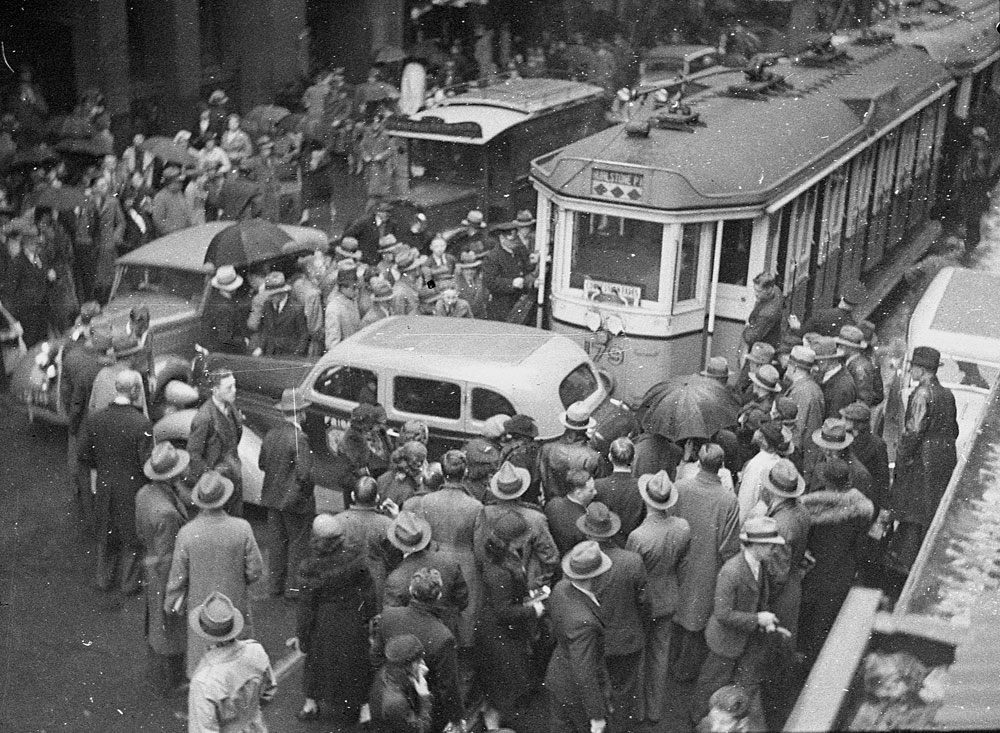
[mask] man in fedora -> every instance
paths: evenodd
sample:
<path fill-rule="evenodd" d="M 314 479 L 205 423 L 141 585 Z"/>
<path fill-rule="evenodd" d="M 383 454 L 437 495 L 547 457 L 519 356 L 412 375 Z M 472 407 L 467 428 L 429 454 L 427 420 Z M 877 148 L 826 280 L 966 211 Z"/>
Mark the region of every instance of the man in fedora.
<path fill-rule="evenodd" d="M 784 431 L 782 423 L 772 420 L 768 414 L 766 419 L 753 434 L 753 443 L 759 451 L 743 466 L 738 493 L 738 498 L 741 523 L 755 513 L 761 513 L 763 506 L 760 490 L 768 473 L 775 463 L 779 461 L 790 446 L 791 434 Z"/>
<path fill-rule="evenodd" d="M 880 371 L 876 369 L 875 364 L 866 353 L 869 344 L 860 328 L 851 323 L 842 327 L 836 341 L 846 353 L 844 367 L 854 381 L 857 399 L 863 402 L 870 407 L 874 407 L 881 403 L 884 398 L 884 387 L 882 383 Z"/>
<path fill-rule="evenodd" d="M 448 236 L 449 248 L 454 252 L 471 250 L 481 257 L 488 249 L 485 241 L 487 226 L 483 213 L 478 210 L 470 210 L 466 216 L 461 222 L 461 228 Z"/>
<path fill-rule="evenodd" d="M 487 317 L 491 320 L 506 321 L 512 310 L 522 295 L 531 291 L 534 285 L 533 267 L 527 252 L 517 245 L 515 224 L 502 224 L 493 228 L 499 238 L 499 245 L 487 251 L 482 260 L 483 274 L 483 281 L 490 298 L 487 310 Z"/>
<path fill-rule="evenodd" d="M 500 460 L 509 462 L 516 467 L 527 469 L 531 476 L 528 491 L 525 496 L 525 500 L 540 506 L 542 505 L 541 481 L 538 464 L 540 447 L 537 441 L 538 429 L 535 420 L 530 416 L 523 414 L 515 414 L 506 420 L 503 427 L 505 434 L 501 444 Z"/>
<path fill-rule="evenodd" d="M 400 276 L 393 286 L 393 294 L 392 307 L 395 315 L 409 315 L 417 313 L 420 305 L 419 293 L 422 283 L 420 269 L 426 260 L 425 256 L 419 254 L 411 249 L 407 249 L 397 255 L 395 259 L 395 267 Z"/>
<path fill-rule="evenodd" d="M 897 450 L 895 479 L 893 483 L 891 505 L 893 518 L 899 522 L 892 548 L 894 566 L 901 572 L 909 571 L 957 463 L 955 443 L 959 432 L 956 416 L 956 405 L 954 395 L 938 381 L 937 373 L 941 360 L 940 351 L 928 346 L 916 346 L 911 357 L 910 377 L 918 383 L 907 402 L 902 433 Z"/>
<path fill-rule="evenodd" d="M 244 619 L 250 620 L 250 611 L 248 586 L 258 580 L 263 572 L 263 560 L 251 526 L 245 519 L 228 516 L 224 507 L 234 490 L 233 482 L 215 471 L 208 471 L 199 478 L 192 491 L 192 503 L 200 510 L 197 516 L 182 527 L 177 534 L 163 608 L 166 614 L 182 614 L 186 608 L 189 612 L 217 592 L 225 595 L 228 602 L 240 611 L 240 628 Z M 204 635 L 188 633 L 187 643 L 187 675 L 191 678 L 212 640 Z"/>
<path fill-rule="evenodd" d="M 234 297 L 244 281 L 232 265 L 221 265 L 217 270 L 210 282 L 212 287 L 200 321 L 199 344 L 210 352 L 241 354 L 245 353 L 247 344 L 245 323 L 248 314 L 242 304 Z"/>
<path fill-rule="evenodd" d="M 78 461 L 91 470 L 91 484 L 98 530 L 96 586 L 103 591 L 111 591 L 118 585 L 124 594 L 131 595 L 140 592 L 139 539 L 136 532 L 135 496 L 143 484 L 143 468 L 152 448 L 152 423 L 137 407 L 143 395 L 141 375 L 135 371 L 126 369 L 119 372 L 114 380 L 115 396 L 109 406 L 88 416 L 78 449 Z"/>
<path fill-rule="evenodd" d="M 311 403 L 298 388 L 286 388 L 275 408 L 282 414 L 283 422 L 266 433 L 262 441 L 257 465 L 264 475 L 260 504 L 267 508 L 269 537 L 269 562 L 270 590 L 271 596 L 295 595 L 297 588 L 296 572 L 306 552 L 310 529 L 315 512 L 313 468 L 313 455 L 301 424 L 305 410 Z"/>
<path fill-rule="evenodd" d="M 781 338 L 782 313 L 784 306 L 784 299 L 774 272 L 764 271 L 754 277 L 753 282 L 755 297 L 755 303 L 749 315 L 742 334 L 743 341 L 748 349 L 758 342 L 766 342 L 777 349 Z"/>
<path fill-rule="evenodd" d="M 871 475 L 854 454 L 852 449 L 854 438 L 845 419 L 831 418 L 824 421 L 820 429 L 813 433 L 812 441 L 820 451 L 813 454 L 815 460 L 807 463 L 805 476 L 807 485 L 811 491 L 822 487 L 822 478 L 825 464 L 836 459 L 844 460 L 849 467 L 852 486 L 859 489 L 865 496 L 874 501 L 873 486 Z"/>
<path fill-rule="evenodd" d="M 260 345 L 253 355 L 281 356 L 286 355 L 304 356 L 307 354 L 310 335 L 303 305 L 293 295 L 282 271 L 273 271 L 267 275 L 264 285 L 267 298 L 262 314 L 260 328 Z"/>
<path fill-rule="evenodd" d="M 484 284 L 481 269 L 481 260 L 474 250 L 462 250 L 459 255 L 458 260 L 455 265 L 455 279 L 459 297 L 469 303 L 473 317 L 483 319 L 487 318 L 487 307 L 489 295 Z"/>
<path fill-rule="evenodd" d="M 751 723 L 755 729 L 763 729 L 764 718 L 761 697 L 761 684 L 767 672 L 768 656 L 765 634 L 778 632 L 779 625 L 787 622 L 771 611 L 771 587 L 769 569 L 775 548 L 785 544 L 774 518 L 759 515 L 748 520 L 739 536 L 743 551 L 729 559 L 719 572 L 716 584 L 715 605 L 705 633 L 709 653 L 700 671 L 692 720 L 700 720 L 707 711 L 709 698 L 717 689 L 732 683 L 744 686 L 751 698 Z"/>
<path fill-rule="evenodd" d="M 811 443 L 809 439 L 813 431 L 819 428 L 825 416 L 825 402 L 822 389 L 813 377 L 816 361 L 815 353 L 812 348 L 804 345 L 798 345 L 792 347 L 785 376 L 789 383 L 784 392 L 784 396 L 794 401 L 797 406 L 796 425 L 793 431 L 793 441 L 807 451 Z"/>
<path fill-rule="evenodd" d="M 243 429 L 243 416 L 235 406 L 236 392 L 236 378 L 230 369 L 216 369 L 209 373 L 210 398 L 199 407 L 192 421 L 187 447 L 191 455 L 192 478 L 196 479 L 208 470 L 216 470 L 234 482 L 236 489 L 226 510 L 233 516 L 242 516 L 242 471 L 238 448 Z"/>
<path fill-rule="evenodd" d="M 372 304 L 361 319 L 360 327 L 363 328 L 395 314 L 392 307 L 393 294 L 392 285 L 382 277 L 374 277 L 369 282 Z"/>
<path fill-rule="evenodd" d="M 324 300 L 326 296 L 327 276 L 334 281 L 331 290 L 335 287 L 336 277 L 340 270 L 334 266 L 326 251 L 316 250 L 311 254 L 299 257 L 296 262 L 296 272 L 291 281 L 292 294 L 303 306 L 309 337 L 308 352 L 310 356 L 318 356 L 323 352 L 324 336 Z M 350 270 L 354 270 L 354 260 L 349 260 Z"/>
<path fill-rule="evenodd" d="M 583 469 L 569 469 L 566 479 L 567 491 L 565 496 L 552 497 L 544 504 L 544 511 L 551 534 L 561 555 L 565 555 L 569 550 L 585 538 L 578 528 L 578 519 L 586 513 L 586 509 L 596 494 L 593 478 L 589 472 Z"/>
<path fill-rule="evenodd" d="M 834 337 L 818 336 L 811 341 L 811 347 L 814 351 L 819 379 L 819 384 L 823 393 L 825 410 L 824 418 L 839 418 L 839 411 L 857 399 L 854 381 L 850 374 L 844 369 L 843 360 L 845 353 Z"/>
<path fill-rule="evenodd" d="M 857 401 L 842 409 L 841 416 L 847 423 L 848 430 L 853 437 L 851 452 L 869 473 L 872 483 L 872 498 L 876 514 L 888 509 L 890 502 L 890 473 L 887 447 L 885 441 L 871 431 L 871 409 L 863 402 Z"/>
<path fill-rule="evenodd" d="M 153 674 L 165 695 L 172 693 L 185 681 L 184 668 L 184 653 L 186 645 L 186 629 L 182 617 L 164 612 L 164 602 L 177 533 L 189 518 L 182 495 L 186 492 L 181 483 L 190 461 L 187 451 L 175 449 L 171 443 L 164 442 L 155 446 L 143 469 L 145 476 L 150 480 L 138 492 L 135 499 L 136 531 L 144 552 L 143 563 L 143 583 L 146 599 L 145 632 Z"/>
<path fill-rule="evenodd" d="M 523 545 L 518 550 L 527 573 L 529 591 L 549 583 L 558 567 L 559 552 L 551 533 L 545 516 L 539 508 L 521 500 L 530 485 L 531 476 L 528 470 L 514 465 L 505 460 L 489 481 L 488 500 L 476 520 L 474 531 L 474 550 L 481 565 L 486 563 L 486 544 L 490 527 L 494 526 L 501 515 L 511 512 L 519 514 L 525 521 L 529 529 L 524 538 Z"/>
<path fill-rule="evenodd" d="M 741 405 L 753 400 L 752 383 L 749 376 L 755 372 L 763 365 L 773 364 L 775 356 L 775 348 L 770 344 L 763 342 L 756 342 L 751 347 L 744 358 L 740 373 L 737 377 L 734 387 L 735 393 Z"/>
<path fill-rule="evenodd" d="M 541 448 L 539 458 L 539 467 L 542 485 L 546 499 L 566 495 L 568 488 L 566 481 L 567 472 L 572 469 L 583 469 L 595 474 L 600 462 L 600 456 L 589 444 L 588 433 L 596 427 L 596 421 L 591 415 L 591 410 L 582 402 L 575 402 L 561 414 L 559 419 L 565 429 L 564 433 L 558 440 L 546 443 Z"/>
<path fill-rule="evenodd" d="M 635 456 L 635 446 L 628 437 L 619 437 L 612 441 L 608 450 L 608 458 L 613 470 L 609 476 L 595 480 L 596 499 L 608 506 L 621 520 L 621 527 L 617 539 L 620 546 L 624 546 L 629 534 L 640 525 L 646 513 L 646 507 L 638 490 L 638 480 L 632 476 L 632 468 Z"/>
<path fill-rule="evenodd" d="M 577 545 L 563 558 L 562 565 L 564 578 L 557 583 L 548 602 L 556 646 L 548 666 L 545 682 L 550 698 L 549 732 L 554 733 L 604 733 L 609 715 L 611 688 L 605 657 L 605 614 L 595 591 L 596 579 L 606 574 L 613 562 L 595 541 L 588 540 Z"/>
<path fill-rule="evenodd" d="M 203 641 L 207 649 L 191 680 L 188 698 L 188 726 L 190 731 L 219 731 L 224 730 L 267 731 L 261 708 L 272 700 L 277 690 L 277 679 L 263 645 L 255 641 L 238 639 L 244 627 L 244 616 L 225 594 L 213 591 L 203 602 L 188 612 L 189 632 Z"/>
<path fill-rule="evenodd" d="M 411 249 L 406 244 L 399 242 L 395 236 L 390 233 L 380 237 L 377 243 L 377 258 L 374 265 L 375 270 L 392 284 L 397 279 L 395 274 L 395 260 L 398 255 Z"/>
<path fill-rule="evenodd" d="M 645 651 L 642 707 L 645 719 L 655 724 L 662 717 L 666 694 L 666 682 L 670 664 L 670 654 L 674 615 L 679 601 L 679 569 L 687 557 L 691 538 L 690 526 L 687 521 L 674 515 L 673 509 L 677 502 L 678 494 L 666 471 L 642 476 L 637 491 L 646 507 L 646 516 L 640 525 L 629 534 L 625 548 L 638 554 L 644 566 L 647 580 L 645 598 L 649 619 L 645 633 Z"/>
<path fill-rule="evenodd" d="M 698 450 L 699 471 L 694 477 L 678 481 L 675 488 L 677 499 L 673 514 L 686 521 L 690 529 L 690 542 L 684 572 L 679 579 L 679 590 L 674 622 L 669 667 L 678 681 L 693 681 L 707 652 L 704 631 L 712 612 L 718 573 L 725 562 L 738 553 L 739 513 L 737 498 L 733 492 L 724 488 L 718 473 L 725 460 L 723 449 L 715 443 L 706 443 Z"/>
<path fill-rule="evenodd" d="M 535 227 L 536 221 L 534 215 L 528 210 L 520 210 L 512 222 L 515 226 L 517 244 L 522 245 L 527 252 L 532 253 L 535 248 Z"/>
<path fill-rule="evenodd" d="M 325 311 L 325 350 L 329 349 L 355 333 L 361 328 L 361 317 L 358 304 L 359 285 L 356 270 L 352 269 L 340 269 L 337 274 L 337 286 L 329 295 Z"/>
<path fill-rule="evenodd" d="M 777 369 L 771 363 L 760 365 L 749 373 L 750 387 L 750 400 L 744 403 L 742 413 L 755 408 L 765 413 L 771 412 L 776 395 L 782 391 L 781 379 Z"/>
<path fill-rule="evenodd" d="M 160 237 L 193 226 L 194 222 L 194 216 L 191 204 L 183 192 L 183 182 L 180 168 L 169 166 L 163 170 L 161 181 L 161 187 L 152 200 L 152 217 L 156 234 Z"/>
<path fill-rule="evenodd" d="M 410 601 L 409 586 L 414 573 L 421 568 L 437 569 L 442 579 L 442 592 L 440 597 L 432 606 L 437 616 L 457 638 L 459 631 L 459 618 L 469 601 L 469 589 L 463 573 L 457 561 L 439 551 L 436 544 L 432 542 L 432 532 L 429 522 L 412 512 L 403 510 L 394 518 L 386 533 L 389 543 L 402 553 L 403 559 L 386 579 L 382 602 L 383 608 L 408 605 Z"/>
<path fill-rule="evenodd" d="M 603 503 L 596 500 L 588 505 L 585 514 L 577 519 L 577 528 L 586 539 L 596 541 L 601 549 L 612 561 L 611 569 L 603 576 L 597 594 L 605 620 L 605 659 L 612 691 L 613 721 L 624 730 L 639 725 L 644 718 L 643 671 L 644 650 L 646 643 L 645 630 L 649 624 L 647 573 L 643 558 L 633 550 L 621 548 L 615 540 L 621 529 L 621 519 Z"/>
<path fill-rule="evenodd" d="M 844 284 L 836 307 L 819 309 L 803 324 L 799 324 L 798 319 L 793 315 L 789 317 L 789 322 L 793 330 L 801 334 L 817 333 L 822 336 L 833 338 L 839 335 L 841 328 L 845 325 L 856 324 L 856 320 L 853 310 L 865 300 L 867 293 L 864 287 L 860 282 L 853 280 Z"/>
<path fill-rule="evenodd" d="M 380 240 L 388 235 L 394 235 L 396 227 L 391 219 L 392 207 L 388 202 L 382 202 L 351 224 L 345 232 L 345 237 L 351 237 L 357 239 L 362 255 L 362 259 L 369 264 L 376 264 L 379 260 L 379 255 L 382 248 Z M 392 244 L 396 243 L 394 236 Z"/>
<path fill-rule="evenodd" d="M 730 370 L 727 359 L 721 356 L 714 356 L 709 358 L 706 368 L 700 372 L 700 375 L 714 380 L 723 386 L 727 388 L 730 376 Z"/>

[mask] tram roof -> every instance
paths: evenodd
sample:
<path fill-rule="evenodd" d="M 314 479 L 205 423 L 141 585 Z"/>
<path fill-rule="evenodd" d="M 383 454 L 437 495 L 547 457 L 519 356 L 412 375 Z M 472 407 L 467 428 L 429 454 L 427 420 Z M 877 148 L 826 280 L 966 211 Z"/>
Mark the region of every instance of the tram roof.
<path fill-rule="evenodd" d="M 784 75 L 793 88 L 759 101 L 725 95 L 728 86 L 744 82 L 742 70 L 727 70 L 698 80 L 711 87 L 685 100 L 706 124 L 690 132 L 653 128 L 647 138 L 626 136 L 624 124 L 616 126 L 532 161 L 532 177 L 550 189 L 571 197 L 604 200 L 657 209 L 674 210 L 766 205 L 898 118 L 930 94 L 953 83 L 949 72 L 920 49 L 891 45 L 879 47 L 849 46 L 850 62 L 822 68 L 783 64 L 772 67 L 776 74 Z M 608 172 L 635 176 L 617 201 L 604 183 Z M 635 114 L 635 118 L 649 117 L 653 112 L 648 100 Z"/>

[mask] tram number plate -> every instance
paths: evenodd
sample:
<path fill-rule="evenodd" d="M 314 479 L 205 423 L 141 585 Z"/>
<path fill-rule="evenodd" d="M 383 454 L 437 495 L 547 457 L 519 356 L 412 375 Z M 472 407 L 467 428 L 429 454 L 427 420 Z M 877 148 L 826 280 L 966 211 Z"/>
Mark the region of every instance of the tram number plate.
<path fill-rule="evenodd" d="M 593 168 L 591 178 L 591 191 L 594 196 L 613 200 L 630 201 L 640 201 L 643 197 L 643 174 L 630 173 Z"/>

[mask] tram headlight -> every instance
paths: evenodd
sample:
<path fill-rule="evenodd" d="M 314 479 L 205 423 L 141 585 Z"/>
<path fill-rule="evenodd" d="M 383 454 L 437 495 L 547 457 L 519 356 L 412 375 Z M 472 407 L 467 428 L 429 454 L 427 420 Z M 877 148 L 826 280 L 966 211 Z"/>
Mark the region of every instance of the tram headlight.
<path fill-rule="evenodd" d="M 585 317 L 585 324 L 589 330 L 596 333 L 601 328 L 602 322 L 602 318 L 600 313 L 596 311 L 588 311 Z"/>
<path fill-rule="evenodd" d="M 611 333 L 613 336 L 617 336 L 624 332 L 625 328 L 624 320 L 618 314 L 611 314 L 606 317 L 604 324 L 607 331 Z"/>

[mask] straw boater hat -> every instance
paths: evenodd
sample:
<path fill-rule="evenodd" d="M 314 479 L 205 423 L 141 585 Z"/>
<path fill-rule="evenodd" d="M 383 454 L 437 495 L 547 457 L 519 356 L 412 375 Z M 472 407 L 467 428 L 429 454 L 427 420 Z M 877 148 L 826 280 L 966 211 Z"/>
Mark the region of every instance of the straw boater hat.
<path fill-rule="evenodd" d="M 360 249 L 359 241 L 354 237 L 344 236 L 334 249 L 335 254 L 343 258 L 348 258 L 357 260 L 361 259 L 363 255 Z"/>
<path fill-rule="evenodd" d="M 842 357 L 846 354 L 837 344 L 836 340 L 833 337 L 819 336 L 812 340 L 811 345 L 817 361 L 824 360 L 837 359 Z"/>
<path fill-rule="evenodd" d="M 417 552 L 426 548 L 431 540 L 431 528 L 429 523 L 424 519 L 409 511 L 401 511 L 387 528 L 387 537 L 390 543 L 405 553 Z"/>
<path fill-rule="evenodd" d="M 582 580 L 596 577 L 606 572 L 611 568 L 612 564 L 610 557 L 603 552 L 597 542 L 588 540 L 578 544 L 570 550 L 562 560 L 563 575 L 573 580 Z"/>
<path fill-rule="evenodd" d="M 749 378 L 751 382 L 761 388 L 770 392 L 781 392 L 780 376 L 776 368 L 770 364 L 763 364 L 755 371 L 750 373 Z"/>
<path fill-rule="evenodd" d="M 284 273 L 280 271 L 272 271 L 266 276 L 263 289 L 269 296 L 291 291 L 291 287 L 286 282 Z"/>
<path fill-rule="evenodd" d="M 746 358 L 750 361 L 759 364 L 768 364 L 773 361 L 775 354 L 775 350 L 773 346 L 765 342 L 755 342 L 752 347 Z"/>
<path fill-rule="evenodd" d="M 655 509 L 661 510 L 667 510 L 676 504 L 678 496 L 668 474 L 664 469 L 654 474 L 644 474 L 638 478 L 638 488 L 640 495 L 646 504 Z"/>
<path fill-rule="evenodd" d="M 729 365 L 725 357 L 719 356 L 714 356 L 709 359 L 705 369 L 700 372 L 701 376 L 722 380 L 728 380 L 730 373 Z"/>
<path fill-rule="evenodd" d="M 504 500 L 513 500 L 523 495 L 528 488 L 531 480 L 531 475 L 527 469 L 515 466 L 506 460 L 490 480 L 489 488 L 491 493 L 498 498 Z"/>
<path fill-rule="evenodd" d="M 835 338 L 835 342 L 842 346 L 861 351 L 867 348 L 868 344 L 861 329 L 856 326 L 848 324 L 843 326 L 839 332 L 839 336 Z"/>
<path fill-rule="evenodd" d="M 805 492 L 805 482 L 791 461 L 783 458 L 778 460 L 771 468 L 769 472 L 764 478 L 764 484 L 768 491 L 778 497 L 791 499 L 800 497 Z"/>
<path fill-rule="evenodd" d="M 472 250 L 465 250 L 460 253 L 459 259 L 455 264 L 456 269 L 471 269 L 481 267 L 481 262 L 480 257 Z"/>
<path fill-rule="evenodd" d="M 222 507 L 232 495 L 234 490 L 233 482 L 216 471 L 208 471 L 199 478 L 192 492 L 192 502 L 201 509 L 214 509 Z"/>
<path fill-rule="evenodd" d="M 210 283 L 212 287 L 224 292 L 231 292 L 236 290 L 243 284 L 244 280 L 236 271 L 232 265 L 222 265 L 217 269 L 215 274 Z"/>
<path fill-rule="evenodd" d="M 578 401 L 570 405 L 568 409 L 560 414 L 559 419 L 562 425 L 568 429 L 580 431 L 592 430 L 596 425 L 596 421 L 591 417 L 591 413 L 583 403 Z"/>
<path fill-rule="evenodd" d="M 301 389 L 297 388 L 287 388 L 283 390 L 281 401 L 275 404 L 275 408 L 281 412 L 287 413 L 301 411 L 313 403 L 306 397 Z"/>
<path fill-rule="evenodd" d="M 621 528 L 621 519 L 602 502 L 594 501 L 588 505 L 585 513 L 576 519 L 576 527 L 587 537 L 597 539 L 605 539 L 615 536 Z"/>
<path fill-rule="evenodd" d="M 190 611 L 188 615 L 189 628 L 197 635 L 213 643 L 219 643 L 236 638 L 243 630 L 245 621 L 243 615 L 227 596 L 217 591 L 212 591 L 202 603 Z"/>
<path fill-rule="evenodd" d="M 821 427 L 812 433 L 813 442 L 819 447 L 834 450 L 841 450 L 850 446 L 853 441 L 854 437 L 847 429 L 847 423 L 844 419 L 828 418 L 823 422 Z"/>
<path fill-rule="evenodd" d="M 740 540 L 745 543 L 770 544 L 782 545 L 786 544 L 784 538 L 780 535 L 776 521 L 772 517 L 758 516 L 747 519 L 740 534 Z"/>
<path fill-rule="evenodd" d="M 147 478 L 156 481 L 165 481 L 183 474 L 190 462 L 190 454 L 185 450 L 178 450 L 170 442 L 161 442 L 155 446 L 149 459 L 145 462 L 144 473 Z"/>
<path fill-rule="evenodd" d="M 470 210 L 465 218 L 461 222 L 462 226 L 485 228 L 487 225 L 483 213 L 478 210 Z"/>

